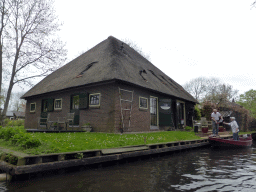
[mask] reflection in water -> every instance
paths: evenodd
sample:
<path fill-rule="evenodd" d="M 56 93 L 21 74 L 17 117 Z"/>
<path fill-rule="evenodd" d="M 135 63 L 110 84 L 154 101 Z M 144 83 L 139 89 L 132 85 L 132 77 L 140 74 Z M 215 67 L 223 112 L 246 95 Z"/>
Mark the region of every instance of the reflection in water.
<path fill-rule="evenodd" d="M 31 191 L 45 192 L 54 191 L 87 192 L 92 191 L 131 192 L 146 192 L 150 191 L 154 192 L 177 191 L 241 191 L 256 191 L 256 148 L 231 150 L 219 150 L 208 148 L 184 151 L 159 157 L 149 158 L 139 161 L 123 163 L 97 168 L 86 169 L 74 172 L 67 172 L 60 175 L 53 175 L 45 177 L 31 179 L 27 181 L 12 182 L 8 184 L 2 183 L 0 189 L 6 188 L 6 191 Z"/>
<path fill-rule="evenodd" d="M 201 167 L 195 170 L 197 173 L 185 173 L 180 176 L 184 177 L 189 181 L 185 184 L 182 183 L 170 185 L 176 190 L 179 191 L 193 191 L 256 191 L 256 158 L 255 149 L 251 148 L 250 149 L 228 150 L 209 150 L 207 155 L 201 156 L 199 161 L 194 163 L 202 165 Z"/>

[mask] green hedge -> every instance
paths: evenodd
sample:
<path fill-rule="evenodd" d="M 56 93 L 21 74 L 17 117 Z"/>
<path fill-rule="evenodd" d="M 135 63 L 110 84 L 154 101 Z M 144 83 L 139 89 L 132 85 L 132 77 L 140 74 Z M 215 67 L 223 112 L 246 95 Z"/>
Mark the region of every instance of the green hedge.
<path fill-rule="evenodd" d="M 5 118 L 3 123 L 5 128 L 6 125 L 7 127 L 12 126 L 24 126 L 24 119 L 15 120 L 11 120 L 7 118 L 6 119 Z"/>
<path fill-rule="evenodd" d="M 3 139 L 7 141 L 11 141 L 12 144 L 18 145 L 26 149 L 31 148 L 39 147 L 41 144 L 40 140 L 36 138 L 32 138 L 34 137 L 32 135 L 25 132 L 24 128 L 16 127 L 5 127 L 0 129 L 0 139 Z"/>

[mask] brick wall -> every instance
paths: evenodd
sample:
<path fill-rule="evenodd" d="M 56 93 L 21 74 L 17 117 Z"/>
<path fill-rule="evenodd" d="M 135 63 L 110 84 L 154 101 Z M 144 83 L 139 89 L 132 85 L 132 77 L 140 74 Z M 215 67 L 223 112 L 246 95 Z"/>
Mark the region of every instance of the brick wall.
<path fill-rule="evenodd" d="M 26 113 L 25 128 L 37 128 L 37 123 L 42 111 L 41 106 L 42 99 L 46 99 L 50 98 L 57 99 L 62 99 L 62 110 L 49 112 L 50 114 L 50 120 L 56 121 L 58 117 L 66 117 L 68 112 L 70 112 L 70 101 L 71 95 L 77 93 L 86 91 L 90 94 L 97 93 L 101 93 L 100 104 L 100 108 L 91 108 L 83 109 L 79 110 L 79 125 L 81 126 L 86 123 L 90 123 L 93 128 L 97 131 L 106 132 L 114 132 L 114 125 L 115 103 L 115 98 L 114 93 L 115 95 L 113 84 L 107 84 L 93 87 L 85 87 L 73 89 L 72 91 L 64 91 L 56 93 L 46 94 L 44 96 L 36 98 L 30 98 L 27 100 Z M 30 103 L 34 103 L 32 102 L 36 102 L 36 111 L 33 113 L 30 112 Z"/>
<path fill-rule="evenodd" d="M 50 112 L 50 120 L 57 120 L 57 117 L 66 117 L 68 112 L 70 112 L 70 99 L 72 94 L 86 91 L 90 94 L 96 93 L 100 93 L 101 96 L 100 101 L 100 107 L 96 108 L 92 108 L 84 109 L 79 110 L 79 127 L 86 123 L 90 123 L 94 131 L 99 132 L 113 132 L 120 133 L 122 129 L 122 124 L 119 88 L 131 91 L 133 91 L 133 98 L 130 122 L 130 127 L 128 126 L 130 114 L 129 115 L 130 111 L 126 111 L 127 114 L 124 114 L 125 129 L 123 130 L 126 132 L 144 132 L 153 131 L 150 128 L 150 96 L 161 98 L 168 98 L 168 97 L 149 90 L 126 84 L 118 82 L 120 83 L 108 83 L 95 86 L 86 86 L 78 88 L 68 91 L 64 91 L 55 93 L 47 94 L 42 97 L 29 98 L 27 101 L 26 112 L 25 128 L 36 128 L 38 120 L 41 114 L 41 105 L 42 99 L 52 98 L 57 99 L 62 99 L 62 110 Z M 143 97 L 148 99 L 148 109 L 139 109 L 139 97 Z M 30 113 L 30 103 L 36 102 L 36 110 L 34 113 Z M 125 99 L 131 99 L 131 98 L 128 92 L 122 92 L 121 97 Z M 123 102 L 122 105 L 123 108 L 131 108 L 127 103 Z M 168 129 L 168 127 L 160 127 L 160 130 Z"/>

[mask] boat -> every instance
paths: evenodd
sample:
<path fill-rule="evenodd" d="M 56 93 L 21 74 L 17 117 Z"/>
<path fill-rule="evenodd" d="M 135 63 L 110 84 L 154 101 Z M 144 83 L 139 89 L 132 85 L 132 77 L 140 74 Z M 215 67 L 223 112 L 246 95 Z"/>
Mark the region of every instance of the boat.
<path fill-rule="evenodd" d="M 237 141 L 232 138 L 224 138 L 213 136 L 209 136 L 209 143 L 214 147 L 225 147 L 234 148 L 247 147 L 251 147 L 252 143 L 252 136 L 250 134 L 246 134 L 244 135 L 240 135 L 239 140 Z"/>
<path fill-rule="evenodd" d="M 252 139 L 255 140 L 256 140 L 256 133 L 252 133 L 251 136 L 252 134 Z"/>

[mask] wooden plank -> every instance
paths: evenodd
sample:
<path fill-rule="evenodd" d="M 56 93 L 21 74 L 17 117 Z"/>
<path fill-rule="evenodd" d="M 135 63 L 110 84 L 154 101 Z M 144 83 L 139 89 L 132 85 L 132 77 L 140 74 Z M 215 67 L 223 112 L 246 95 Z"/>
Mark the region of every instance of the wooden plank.
<path fill-rule="evenodd" d="M 103 155 L 110 154 L 123 153 L 133 151 L 146 150 L 150 148 L 147 146 L 142 146 L 140 147 L 132 147 L 120 148 L 104 149 L 101 150 Z"/>

